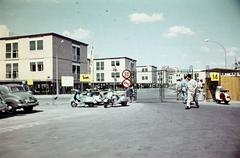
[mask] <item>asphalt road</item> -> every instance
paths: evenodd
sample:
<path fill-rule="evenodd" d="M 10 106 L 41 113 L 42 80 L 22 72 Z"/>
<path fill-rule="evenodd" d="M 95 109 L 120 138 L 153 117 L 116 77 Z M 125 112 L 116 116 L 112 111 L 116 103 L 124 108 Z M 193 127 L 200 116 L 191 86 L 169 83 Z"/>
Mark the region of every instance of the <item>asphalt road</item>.
<path fill-rule="evenodd" d="M 127 158 L 131 157 L 136 158 L 240 158 L 240 107 L 237 103 L 229 106 L 220 106 L 202 103 L 199 109 L 184 110 L 184 106 L 180 103 L 133 103 L 126 107 L 116 107 L 106 109 L 102 107 L 92 108 L 71 108 L 68 104 L 68 99 L 64 99 L 59 101 L 53 101 L 49 99 L 42 99 L 40 104 L 33 113 L 29 114 L 19 111 L 16 115 L 12 117 L 1 115 L 0 124 L 0 158 L 67 158 Z"/>

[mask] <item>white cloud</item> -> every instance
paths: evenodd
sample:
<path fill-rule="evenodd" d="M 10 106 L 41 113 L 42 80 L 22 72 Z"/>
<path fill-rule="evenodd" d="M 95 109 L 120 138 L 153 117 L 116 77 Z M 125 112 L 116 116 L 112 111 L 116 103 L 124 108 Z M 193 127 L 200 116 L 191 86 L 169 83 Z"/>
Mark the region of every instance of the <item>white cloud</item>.
<path fill-rule="evenodd" d="M 176 37 L 180 35 L 192 35 L 196 34 L 189 28 L 184 26 L 173 26 L 169 28 L 167 34 L 164 35 L 169 38 Z"/>
<path fill-rule="evenodd" d="M 0 37 L 5 37 L 9 36 L 9 32 L 10 32 L 9 28 L 5 25 L 0 25 Z"/>
<path fill-rule="evenodd" d="M 151 22 L 155 22 L 163 20 L 163 14 L 161 13 L 155 13 L 148 15 L 150 14 L 142 13 L 133 13 L 128 16 L 130 21 L 134 23 L 135 24 L 146 23 Z"/>
<path fill-rule="evenodd" d="M 239 49 L 236 47 L 232 47 L 230 48 L 229 48 L 225 51 L 227 51 L 227 56 L 233 57 L 236 56 Z"/>
<path fill-rule="evenodd" d="M 90 31 L 82 28 L 79 28 L 71 31 L 67 30 L 63 31 L 62 35 L 63 34 L 65 36 L 75 39 L 85 39 L 89 38 L 89 37 L 91 33 Z"/>

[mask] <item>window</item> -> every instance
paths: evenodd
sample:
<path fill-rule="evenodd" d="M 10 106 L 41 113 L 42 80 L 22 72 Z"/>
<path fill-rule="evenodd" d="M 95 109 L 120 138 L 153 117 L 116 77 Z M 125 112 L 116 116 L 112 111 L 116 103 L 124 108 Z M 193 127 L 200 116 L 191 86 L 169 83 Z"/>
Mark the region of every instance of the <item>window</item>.
<path fill-rule="evenodd" d="M 18 58 L 18 43 L 13 43 L 13 53 L 12 56 L 13 54 L 12 58 Z"/>
<path fill-rule="evenodd" d="M 10 63 L 8 64 L 6 64 L 6 77 L 7 79 L 14 78 L 12 79 L 18 78 L 18 63 L 11 63 L 13 64 Z"/>
<path fill-rule="evenodd" d="M 6 58 L 11 58 L 11 43 L 7 43 L 6 46 Z"/>
<path fill-rule="evenodd" d="M 43 50 L 43 40 L 37 40 L 37 50 Z"/>
<path fill-rule="evenodd" d="M 80 66 L 77 66 L 77 74 L 80 74 Z"/>
<path fill-rule="evenodd" d="M 29 49 L 32 50 L 43 50 L 43 40 L 36 40 L 38 41 L 32 40 L 34 41 L 29 41 Z"/>
<path fill-rule="evenodd" d="M 148 68 L 145 68 L 145 72 L 148 72 Z"/>
<path fill-rule="evenodd" d="M 18 43 L 14 42 L 16 43 L 7 43 L 6 46 L 6 57 L 5 55 L 6 59 L 13 58 L 18 58 Z"/>
<path fill-rule="evenodd" d="M 72 46 L 72 50 L 73 60 L 77 60 L 75 59 L 77 58 L 75 52 L 76 47 Z"/>
<path fill-rule="evenodd" d="M 96 76 L 96 80 L 99 81 L 100 81 L 100 73 L 97 73 Z"/>
<path fill-rule="evenodd" d="M 148 76 L 145 76 L 145 80 L 148 80 Z"/>
<path fill-rule="evenodd" d="M 80 61 L 80 48 L 75 49 L 77 50 L 77 61 Z"/>
<path fill-rule="evenodd" d="M 72 50 L 73 60 L 76 61 L 80 61 L 80 47 L 72 46 Z"/>
<path fill-rule="evenodd" d="M 11 43 L 7 43 L 6 46 L 6 52 L 11 52 Z"/>
<path fill-rule="evenodd" d="M 36 70 L 36 62 L 30 62 L 30 70 L 31 72 L 35 72 Z"/>
<path fill-rule="evenodd" d="M 115 73 L 114 71 L 112 74 L 112 78 L 115 78 L 115 74 L 116 74 L 116 78 L 119 78 L 120 77 L 120 73 L 118 72 Z"/>
<path fill-rule="evenodd" d="M 115 66 L 115 61 L 111 61 L 111 66 Z"/>
<path fill-rule="evenodd" d="M 101 73 L 101 81 L 104 81 L 104 73 Z"/>
<path fill-rule="evenodd" d="M 104 62 L 96 62 L 96 70 L 104 70 Z"/>
<path fill-rule="evenodd" d="M 104 73 L 96 73 L 96 80 L 99 81 L 104 81 Z"/>
<path fill-rule="evenodd" d="M 31 41 L 29 42 L 30 48 L 30 50 L 36 50 L 36 41 Z"/>
<path fill-rule="evenodd" d="M 18 63 L 13 63 L 13 78 L 18 78 Z"/>
<path fill-rule="evenodd" d="M 43 62 L 37 62 L 37 65 L 38 71 L 43 71 L 44 67 L 43 69 Z"/>
<path fill-rule="evenodd" d="M 72 73 L 75 74 L 76 72 L 76 65 L 72 65 Z"/>
<path fill-rule="evenodd" d="M 11 64 L 6 64 L 6 78 L 11 78 Z"/>
<path fill-rule="evenodd" d="M 111 61 L 111 66 L 120 66 L 120 62 L 118 61 Z"/>
<path fill-rule="evenodd" d="M 96 62 L 96 70 L 100 70 L 100 62 Z"/>
<path fill-rule="evenodd" d="M 100 66 L 101 64 L 100 69 L 103 70 L 104 70 L 104 62 L 101 62 Z"/>
<path fill-rule="evenodd" d="M 118 61 L 116 61 L 116 66 L 120 66 L 120 62 Z"/>

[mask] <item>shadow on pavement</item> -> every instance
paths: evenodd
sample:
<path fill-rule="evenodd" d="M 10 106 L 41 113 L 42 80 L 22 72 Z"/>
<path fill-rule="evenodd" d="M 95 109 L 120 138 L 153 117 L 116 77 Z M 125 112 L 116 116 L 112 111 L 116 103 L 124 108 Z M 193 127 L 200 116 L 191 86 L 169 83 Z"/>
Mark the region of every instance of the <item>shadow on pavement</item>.
<path fill-rule="evenodd" d="M 18 112 L 17 110 L 15 114 L 9 114 L 2 112 L 0 112 L 0 119 L 6 119 L 12 117 L 20 116 L 31 115 L 31 114 L 43 112 L 43 110 L 34 110 L 31 112 L 26 112 L 22 110 L 19 110 Z"/>

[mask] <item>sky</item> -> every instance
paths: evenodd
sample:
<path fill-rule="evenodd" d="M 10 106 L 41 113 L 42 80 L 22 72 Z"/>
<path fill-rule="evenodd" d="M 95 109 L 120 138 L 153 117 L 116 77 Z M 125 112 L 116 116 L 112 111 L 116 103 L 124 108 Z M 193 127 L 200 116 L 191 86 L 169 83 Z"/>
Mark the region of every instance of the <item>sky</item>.
<path fill-rule="evenodd" d="M 184 69 L 192 65 L 194 69 L 204 69 L 207 65 L 211 68 L 220 67 L 224 67 L 225 52 L 222 46 L 226 49 L 227 59 L 227 65 L 229 68 L 234 66 L 235 59 L 240 60 L 240 0 L 16 0 L 0 0 L 0 36 L 4 36 L 4 32 L 9 31 L 13 34 L 22 35 L 40 33 L 53 32 L 67 36 L 89 44 L 88 51 L 93 52 L 96 57 L 121 57 L 126 56 L 137 60 L 137 65 L 153 65 L 160 68 L 164 65 L 174 66 Z M 208 42 L 203 41 L 208 38 Z"/>

